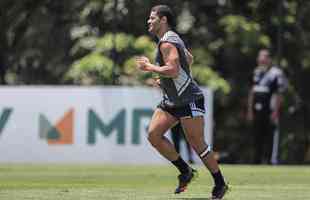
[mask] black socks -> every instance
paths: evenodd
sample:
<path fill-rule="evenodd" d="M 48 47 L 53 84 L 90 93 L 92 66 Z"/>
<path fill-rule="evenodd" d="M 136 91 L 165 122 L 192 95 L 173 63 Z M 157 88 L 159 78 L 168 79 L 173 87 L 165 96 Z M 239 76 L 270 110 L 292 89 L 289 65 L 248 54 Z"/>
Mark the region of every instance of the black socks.
<path fill-rule="evenodd" d="M 215 183 L 215 186 L 224 186 L 225 184 L 225 182 L 220 170 L 219 171 L 215 173 L 211 173 Z"/>
<path fill-rule="evenodd" d="M 173 161 L 170 162 L 179 170 L 181 174 L 185 174 L 190 172 L 190 167 L 180 156 L 177 160 Z"/>
<path fill-rule="evenodd" d="M 190 173 L 191 169 L 191 168 L 180 156 L 177 160 L 173 161 L 170 162 L 179 170 L 181 174 L 185 174 Z M 225 184 L 225 182 L 220 170 L 219 171 L 215 173 L 211 173 L 212 176 L 214 180 L 215 186 L 220 187 L 224 186 Z"/>

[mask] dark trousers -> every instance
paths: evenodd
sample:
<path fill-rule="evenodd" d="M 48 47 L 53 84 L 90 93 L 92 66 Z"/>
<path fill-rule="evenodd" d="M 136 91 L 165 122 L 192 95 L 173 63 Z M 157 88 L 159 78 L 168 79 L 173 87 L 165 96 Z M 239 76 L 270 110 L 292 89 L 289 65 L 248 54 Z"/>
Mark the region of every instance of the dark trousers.
<path fill-rule="evenodd" d="M 191 146 L 190 145 L 187 141 L 185 137 L 184 131 L 181 124 L 179 123 L 172 128 L 171 127 L 172 138 L 175 148 L 178 153 L 180 153 L 180 143 L 183 138 L 185 142 L 187 150 L 188 156 L 190 162 L 193 162 Z"/>
<path fill-rule="evenodd" d="M 270 163 L 272 153 L 273 139 L 273 134 L 275 129 L 275 125 L 274 124 L 270 118 L 270 112 L 265 112 L 261 111 L 263 112 L 255 112 L 254 117 L 253 125 L 254 141 L 255 152 L 254 153 L 254 163 L 256 164 L 260 164 L 264 163 L 265 164 Z"/>

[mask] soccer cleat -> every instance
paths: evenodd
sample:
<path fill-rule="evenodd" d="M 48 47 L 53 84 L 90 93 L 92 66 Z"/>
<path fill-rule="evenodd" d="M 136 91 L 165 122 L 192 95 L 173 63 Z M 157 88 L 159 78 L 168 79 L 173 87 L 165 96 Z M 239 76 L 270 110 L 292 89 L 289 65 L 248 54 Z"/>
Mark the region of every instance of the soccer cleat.
<path fill-rule="evenodd" d="M 184 192 L 187 188 L 188 184 L 195 178 L 199 175 L 198 174 L 197 170 L 193 169 L 192 168 L 190 172 L 185 174 L 181 174 L 178 176 L 179 184 L 175 191 L 175 194 L 178 194 Z"/>
<path fill-rule="evenodd" d="M 228 185 L 224 184 L 226 185 L 220 186 L 214 186 L 212 192 L 212 198 L 210 199 L 215 200 L 221 200 L 224 196 L 225 194 L 229 189 Z"/>

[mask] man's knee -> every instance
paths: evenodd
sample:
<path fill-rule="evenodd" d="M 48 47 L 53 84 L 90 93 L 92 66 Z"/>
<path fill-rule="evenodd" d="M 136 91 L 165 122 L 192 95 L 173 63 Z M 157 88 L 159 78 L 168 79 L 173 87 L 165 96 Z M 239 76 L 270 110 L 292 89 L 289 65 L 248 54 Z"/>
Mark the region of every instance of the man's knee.
<path fill-rule="evenodd" d="M 188 137 L 187 138 L 187 139 L 190 144 L 196 152 L 197 153 L 199 154 L 200 153 L 208 147 L 208 146 L 203 138 L 200 137 L 190 136 Z"/>
<path fill-rule="evenodd" d="M 211 146 L 207 145 L 205 146 L 203 151 L 197 152 L 200 158 L 203 159 L 204 159 L 210 156 L 211 154 L 212 156 L 212 151 Z"/>

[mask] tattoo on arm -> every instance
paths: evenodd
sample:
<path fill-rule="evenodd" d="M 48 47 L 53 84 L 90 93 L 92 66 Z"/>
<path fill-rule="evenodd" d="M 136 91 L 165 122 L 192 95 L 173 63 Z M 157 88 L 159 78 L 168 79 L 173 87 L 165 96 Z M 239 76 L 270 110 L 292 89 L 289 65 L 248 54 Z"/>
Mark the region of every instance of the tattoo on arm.
<path fill-rule="evenodd" d="M 160 49 L 162 50 L 162 54 L 164 62 L 166 62 L 169 56 L 171 51 L 171 47 L 169 46 L 165 46 L 167 47 Z"/>
<path fill-rule="evenodd" d="M 179 64 L 180 66 L 179 60 L 177 48 L 172 44 L 168 43 L 163 43 L 160 48 L 160 49 L 164 63 L 164 66 L 161 67 L 161 73 L 162 75 L 166 75 L 171 77 L 175 77 L 178 75 L 179 69 Z"/>

